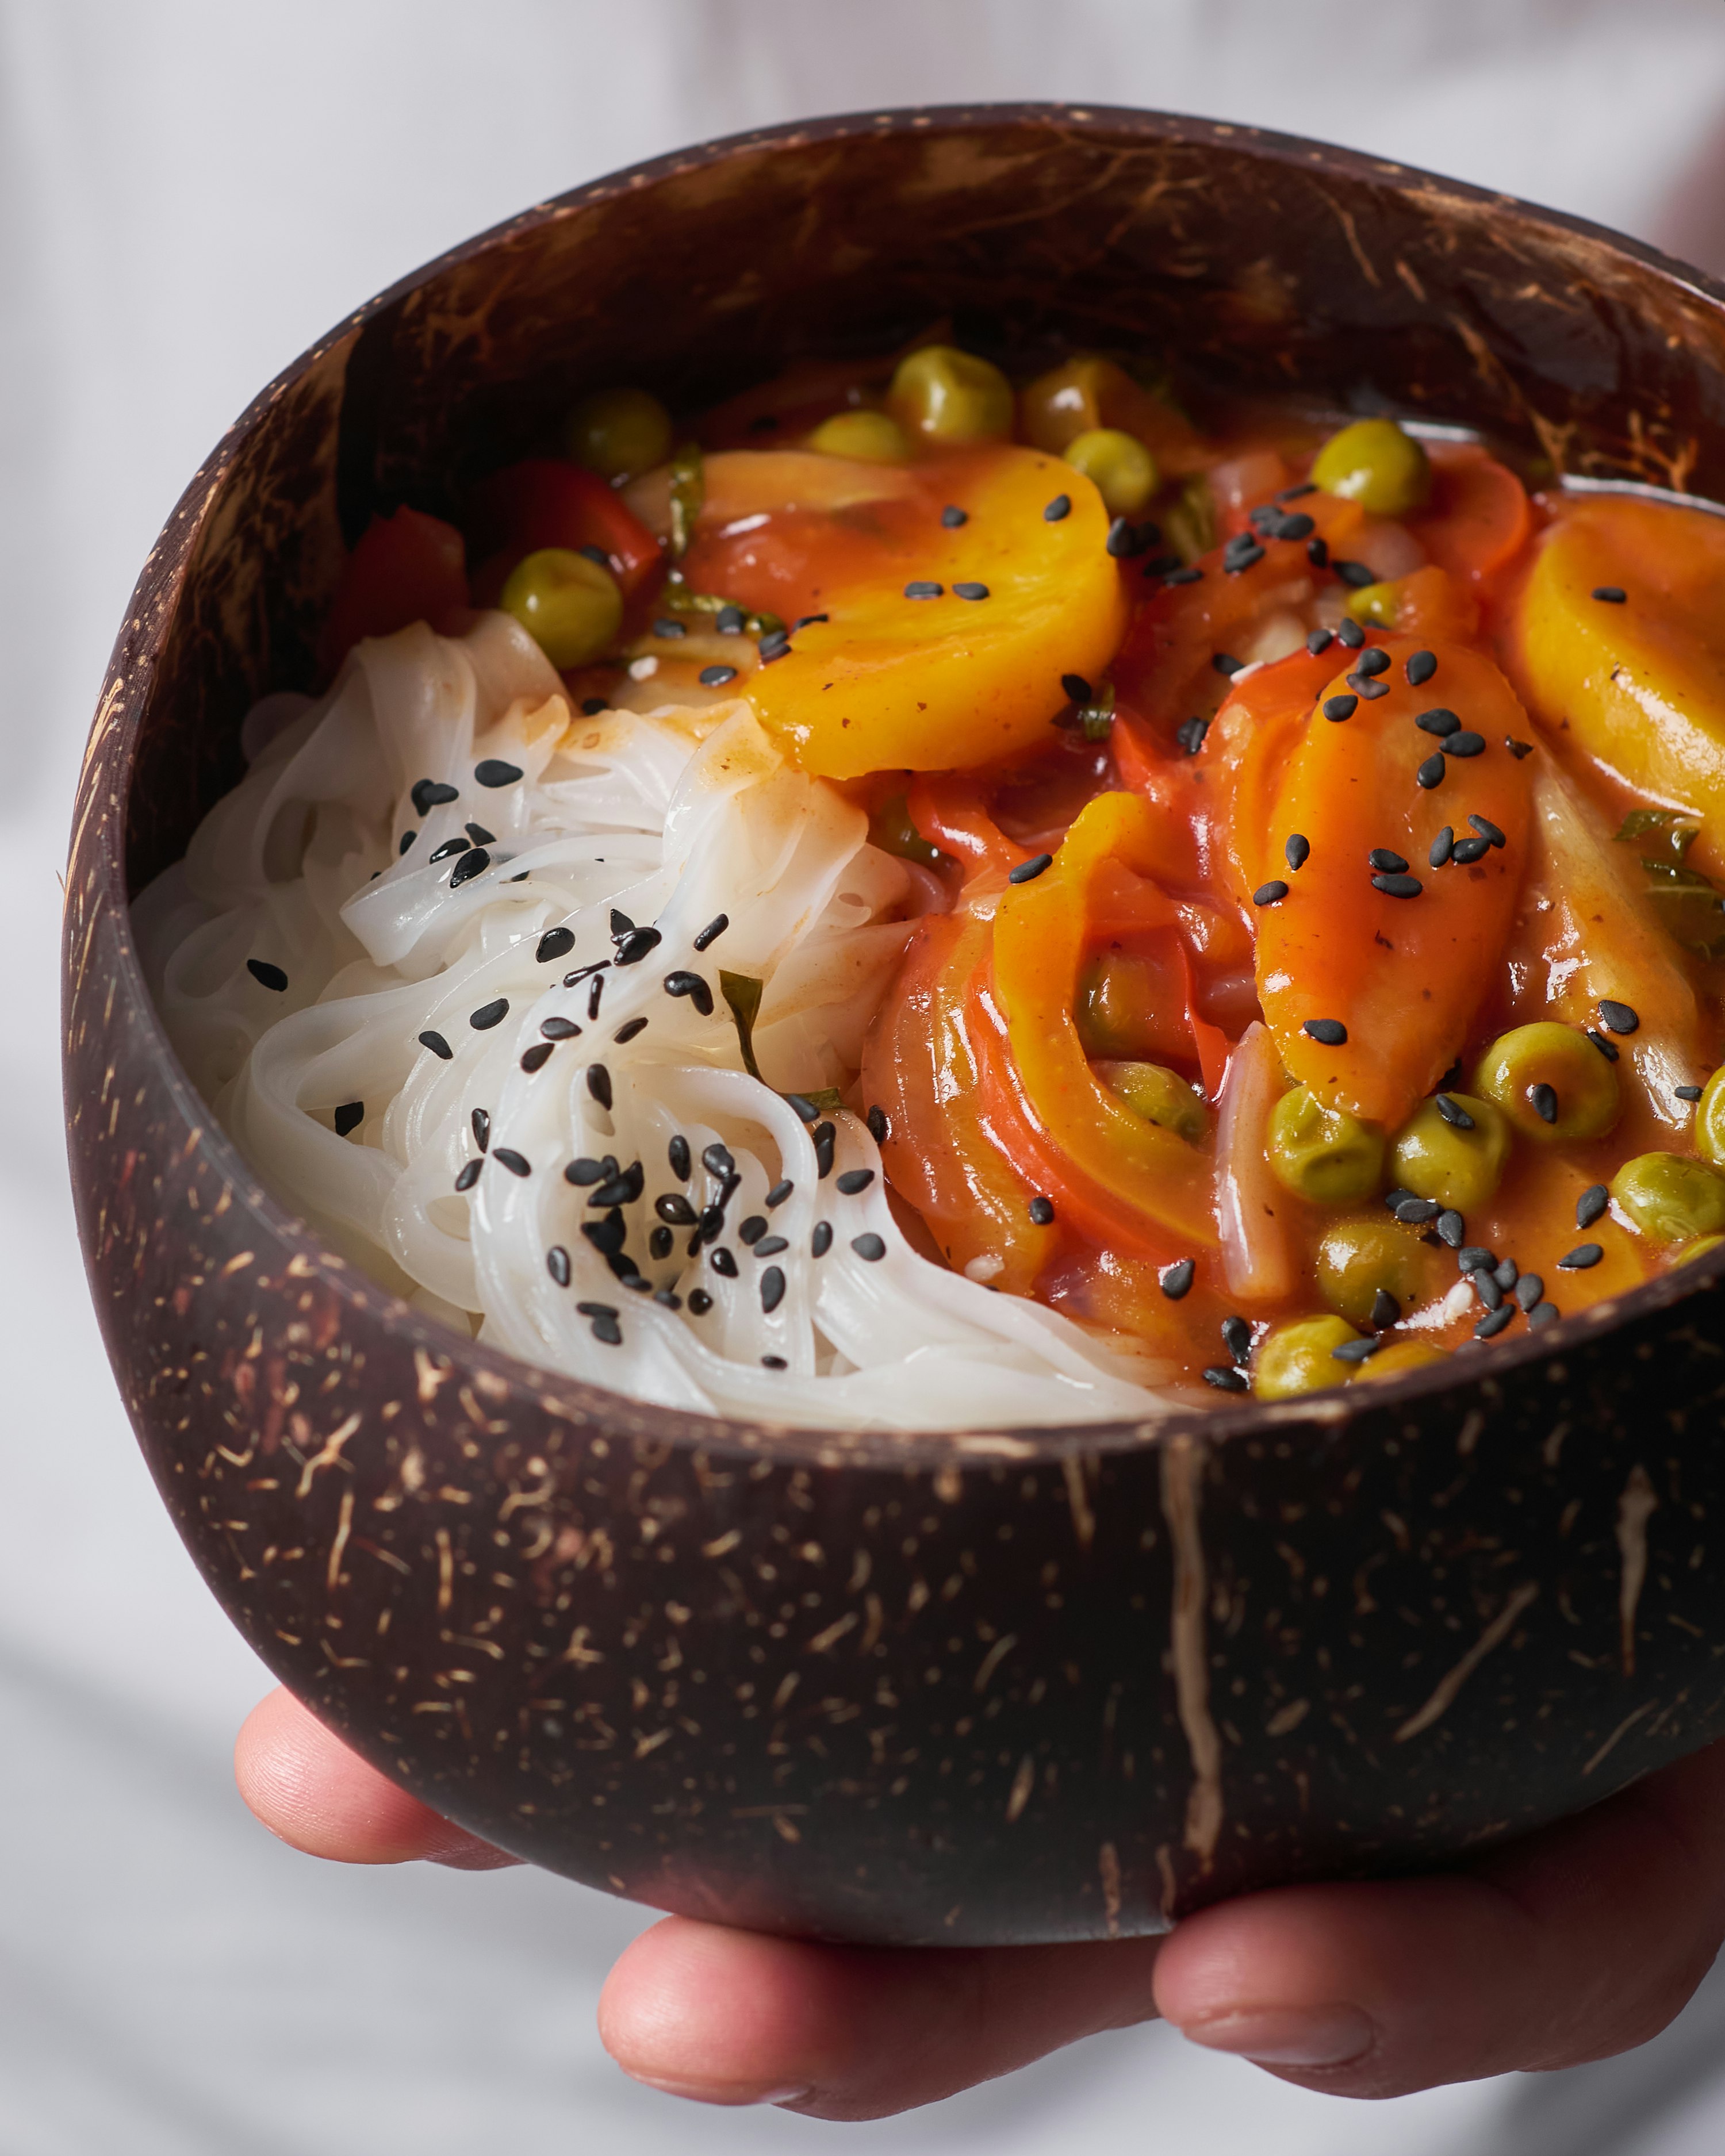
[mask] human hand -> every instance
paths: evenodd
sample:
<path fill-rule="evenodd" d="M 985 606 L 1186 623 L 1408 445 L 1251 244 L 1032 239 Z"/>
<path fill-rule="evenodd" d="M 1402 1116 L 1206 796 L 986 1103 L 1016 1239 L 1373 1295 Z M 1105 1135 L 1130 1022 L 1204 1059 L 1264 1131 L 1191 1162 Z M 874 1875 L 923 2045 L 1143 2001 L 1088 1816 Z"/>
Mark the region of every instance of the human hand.
<path fill-rule="evenodd" d="M 907 2110 L 1005 2073 L 1092 2032 L 1164 2016 L 1196 2042 L 1252 2059 L 1281 2078 L 1339 2096 L 1385 2097 L 1510 2071 L 1559 2068 L 1628 2049 L 1655 2035 L 1686 2003 L 1725 1936 L 1725 1743 L 1643 1780 L 1587 1813 L 1440 1874 L 1396 1882 L 1303 1887 L 1262 1892 L 1200 1912 L 1167 1938 L 1016 1948 L 905 1950 L 819 1945 L 668 1917 L 634 1940 L 612 1969 L 598 2005 L 601 2038 L 625 2072 L 658 2088 L 721 2105 L 773 2102 L 818 2118 L 860 2120 Z M 514 1861 L 444 1820 L 359 1760 L 284 1691 L 256 1708 L 239 1738 L 235 1771 L 244 1800 L 272 1832 L 311 1854 L 360 1864 L 427 1860 L 473 1870 Z"/>

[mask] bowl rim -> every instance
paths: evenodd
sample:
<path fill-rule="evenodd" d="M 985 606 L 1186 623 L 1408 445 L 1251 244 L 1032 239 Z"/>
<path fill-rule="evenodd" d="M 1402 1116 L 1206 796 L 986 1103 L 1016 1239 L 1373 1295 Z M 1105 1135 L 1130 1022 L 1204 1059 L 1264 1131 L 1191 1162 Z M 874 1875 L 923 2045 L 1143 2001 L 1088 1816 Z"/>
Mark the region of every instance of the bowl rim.
<path fill-rule="evenodd" d="M 1507 212 L 1639 264 L 1725 314 L 1725 282 L 1615 228 L 1538 203 L 1314 138 L 1160 110 L 1091 102 L 988 101 L 857 110 L 713 136 L 625 167 L 536 203 L 422 262 L 344 316 L 285 366 L 245 406 L 193 475 L 150 551 L 128 602 L 84 754 L 71 832 L 74 858 L 87 823 L 96 824 L 97 892 L 113 909 L 116 964 L 169 1096 L 201 1152 L 264 1234 L 288 1250 L 290 1265 L 431 1358 L 482 1371 L 561 1418 L 615 1435 L 620 1424 L 651 1419 L 653 1439 L 718 1455 L 773 1454 L 792 1465 L 921 1467 L 1023 1465 L 1155 1448 L 1177 1438 L 1218 1444 L 1300 1425 L 1315 1443 L 1363 1415 L 1396 1414 L 1440 1392 L 1557 1362 L 1607 1332 L 1693 1298 L 1725 1276 L 1725 1248 L 1509 1342 L 1494 1342 L 1487 1362 L 1464 1353 L 1358 1390 L 1353 1383 L 1277 1402 L 1178 1403 L 1142 1417 L 1095 1422 L 907 1431 L 881 1426 L 826 1428 L 671 1409 L 593 1383 L 454 1332 L 378 1283 L 326 1244 L 257 1177 L 182 1066 L 147 988 L 131 924 L 125 858 L 127 813 L 143 709 L 204 523 L 237 454 L 286 393 L 340 344 L 435 277 L 552 223 L 729 160 L 871 136 L 959 132 L 981 126 L 1214 146 L 1417 194 L 1426 203 Z M 69 908 L 62 993 L 69 1008 L 82 974 L 70 943 Z M 103 814 L 93 790 L 99 774 L 116 781 Z"/>

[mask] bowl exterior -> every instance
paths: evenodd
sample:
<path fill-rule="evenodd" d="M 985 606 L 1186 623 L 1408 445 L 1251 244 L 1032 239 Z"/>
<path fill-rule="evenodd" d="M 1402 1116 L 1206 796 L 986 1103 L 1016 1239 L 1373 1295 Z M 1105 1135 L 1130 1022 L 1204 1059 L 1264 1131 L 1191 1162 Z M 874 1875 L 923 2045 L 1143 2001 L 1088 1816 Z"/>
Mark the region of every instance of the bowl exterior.
<path fill-rule="evenodd" d="M 1725 1284 L 1699 1265 L 1519 1343 L 1387 1385 L 1147 1425 L 915 1437 L 774 1430 L 645 1408 L 486 1351 L 408 1310 L 326 1249 L 259 1187 L 179 1070 L 141 982 L 126 906 L 237 773 L 239 720 L 264 690 L 312 681 L 314 631 L 342 548 L 377 508 L 449 506 L 472 473 L 527 447 L 572 395 L 610 379 L 644 379 L 671 398 L 730 388 L 798 355 L 875 349 L 955 311 L 968 341 L 1029 357 L 1058 340 L 1158 351 L 1233 385 L 1469 420 L 1568 473 L 1725 495 L 1725 304 L 1694 275 L 1593 228 L 1334 149 L 1162 116 L 1061 108 L 988 108 L 827 121 L 709 146 L 580 190 L 453 253 L 344 323 L 264 392 L 195 479 L 145 569 L 98 708 L 77 803 L 65 921 L 66 1107 L 75 1190 L 93 1292 L 126 1403 L 168 1507 L 211 1586 L 264 1661 L 358 1751 L 459 1822 L 536 1863 L 660 1906 L 768 1928 L 886 1943 L 995 1943 L 1143 1933 L 1218 1896 L 1282 1881 L 1414 1868 L 1563 1815 L 1725 1731 L 1715 1512 L 1725 1501 Z"/>

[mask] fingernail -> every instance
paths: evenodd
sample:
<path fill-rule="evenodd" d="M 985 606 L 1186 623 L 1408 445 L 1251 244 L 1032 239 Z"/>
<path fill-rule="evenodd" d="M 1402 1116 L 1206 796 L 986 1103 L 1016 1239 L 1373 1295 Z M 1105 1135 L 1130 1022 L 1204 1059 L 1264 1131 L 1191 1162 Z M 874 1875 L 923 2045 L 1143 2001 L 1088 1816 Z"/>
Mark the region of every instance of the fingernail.
<path fill-rule="evenodd" d="M 784 2104 L 809 2097 L 814 2092 L 809 2086 L 760 2087 L 733 2083 L 688 2082 L 636 2072 L 632 2077 L 659 2092 L 696 2102 L 734 2107 Z"/>
<path fill-rule="evenodd" d="M 1338 2005 L 1302 2010 L 1269 2008 L 1230 2012 L 1182 2025 L 1182 2034 L 1198 2044 L 1267 2064 L 1317 2068 L 1343 2066 L 1361 2058 L 1372 2046 L 1376 2035 L 1369 2019 L 1350 2005 Z"/>

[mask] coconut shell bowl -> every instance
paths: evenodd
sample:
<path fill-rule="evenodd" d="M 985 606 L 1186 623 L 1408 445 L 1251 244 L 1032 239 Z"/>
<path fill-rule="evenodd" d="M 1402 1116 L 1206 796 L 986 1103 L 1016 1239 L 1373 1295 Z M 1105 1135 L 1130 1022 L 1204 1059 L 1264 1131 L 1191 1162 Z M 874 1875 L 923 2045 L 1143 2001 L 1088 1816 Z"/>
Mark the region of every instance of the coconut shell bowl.
<path fill-rule="evenodd" d="M 258 1184 L 181 1070 L 150 1004 L 127 907 L 240 772 L 240 719 L 264 691 L 315 685 L 316 635 L 347 541 L 399 502 L 443 512 L 472 475 L 516 457 L 584 389 L 638 380 L 688 410 L 805 357 L 886 351 L 942 317 L 988 350 L 1088 345 L 1169 355 L 1199 380 L 1471 424 L 1549 470 L 1725 496 L 1725 290 L 1616 235 L 1505 198 L 1310 142 L 1138 111 L 1004 106 L 829 120 L 709 145 L 582 187 L 453 251 L 345 321 L 265 389 L 193 480 L 141 575 L 100 702 L 78 798 L 64 921 L 65 1078 L 69 1151 L 90 1283 L 122 1394 L 166 1503 L 212 1590 L 270 1670 L 363 1756 L 463 1825 L 541 1866 L 656 1906 L 753 1926 L 863 1941 L 990 1944 L 1143 1934 L 1211 1899 L 1281 1881 L 1409 1871 L 1540 1825 L 1725 1732 L 1725 1285 L 1715 1259 L 1540 1331 L 1389 1383 L 1127 1424 L 901 1436 L 752 1426 L 640 1405 L 493 1353 L 411 1311 L 331 1252 Z"/>

